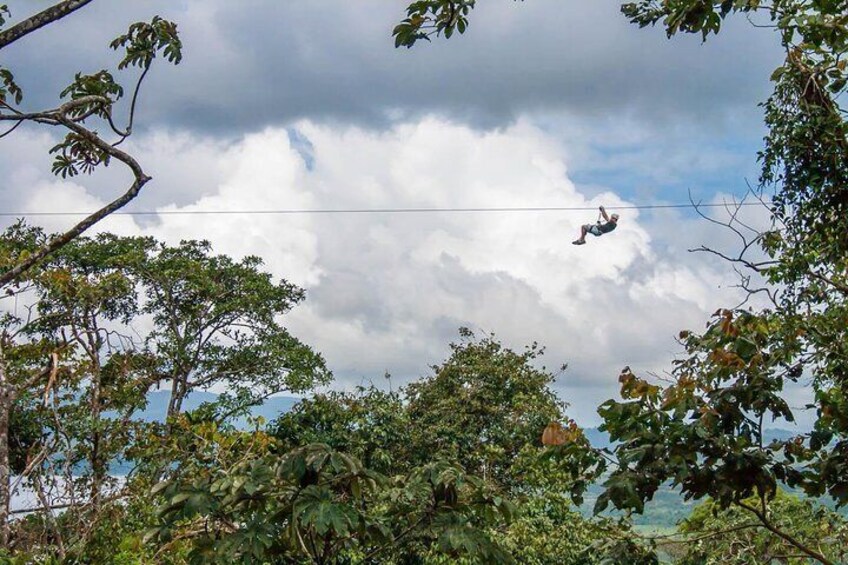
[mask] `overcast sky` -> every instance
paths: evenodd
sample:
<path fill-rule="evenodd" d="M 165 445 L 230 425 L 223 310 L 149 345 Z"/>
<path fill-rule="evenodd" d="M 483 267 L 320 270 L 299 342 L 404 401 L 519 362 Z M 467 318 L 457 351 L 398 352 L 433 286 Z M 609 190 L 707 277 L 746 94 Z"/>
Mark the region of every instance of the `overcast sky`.
<path fill-rule="evenodd" d="M 29 111 L 55 106 L 57 93 L 78 73 L 116 67 L 117 56 L 107 46 L 130 22 L 159 14 L 178 23 L 186 53 L 181 65 L 156 64 L 143 88 L 134 135 L 125 146 L 154 178 L 130 209 L 168 211 L 269 209 L 645 205 L 699 200 L 717 202 L 742 194 L 757 177 L 756 153 L 764 133 L 759 105 L 769 94 L 768 76 L 781 59 L 776 36 L 741 19 L 728 24 L 719 37 L 703 45 L 698 37 L 666 38 L 662 30 L 629 26 L 612 0 L 482 0 L 465 35 L 394 50 L 390 30 L 403 15 L 403 0 L 98 1 L 2 51 L 2 65 L 12 69 L 26 94 L 23 106 Z M 666 372 L 680 349 L 674 338 L 681 329 L 701 329 L 714 309 L 738 304 L 737 278 L 728 265 L 686 250 L 704 244 L 733 249 L 734 239 L 689 211 L 624 211 L 617 231 L 580 247 L 571 245 L 580 224 L 596 220 L 593 212 L 204 216 L 112 217 L 102 230 L 155 236 L 174 243 L 187 238 L 208 238 L 219 253 L 262 256 L 269 271 L 305 287 L 308 299 L 289 316 L 290 329 L 326 356 L 340 389 L 371 381 L 383 387 L 387 371 L 394 387 L 428 374 L 430 366 L 444 359 L 460 325 L 493 334 L 517 349 L 536 340 L 547 347 L 546 366 L 570 365 L 555 385 L 580 423 L 597 425 L 596 405 L 617 393 L 617 373 L 626 364 L 638 372 Z M 130 177 L 116 165 L 91 177 L 61 181 L 50 175 L 49 150 L 57 132 L 28 126 L 0 140 L 0 211 L 89 211 L 122 191 Z M 51 4 L 44 1 L 9 1 L 13 22 Z M 51 230 L 68 226 L 71 218 L 34 218 Z M 750 209 L 747 220 L 763 225 L 765 214 Z M 129 87 L 133 72 L 115 73 Z"/>

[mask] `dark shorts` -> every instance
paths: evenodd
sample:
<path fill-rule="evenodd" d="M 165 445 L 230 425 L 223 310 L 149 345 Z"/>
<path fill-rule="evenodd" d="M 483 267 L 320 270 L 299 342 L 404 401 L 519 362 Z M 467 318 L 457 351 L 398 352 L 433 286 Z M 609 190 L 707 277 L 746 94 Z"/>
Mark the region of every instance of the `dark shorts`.
<path fill-rule="evenodd" d="M 597 224 L 587 224 L 583 226 L 586 230 L 586 232 L 591 234 L 595 236 L 601 236 L 602 234 Z"/>

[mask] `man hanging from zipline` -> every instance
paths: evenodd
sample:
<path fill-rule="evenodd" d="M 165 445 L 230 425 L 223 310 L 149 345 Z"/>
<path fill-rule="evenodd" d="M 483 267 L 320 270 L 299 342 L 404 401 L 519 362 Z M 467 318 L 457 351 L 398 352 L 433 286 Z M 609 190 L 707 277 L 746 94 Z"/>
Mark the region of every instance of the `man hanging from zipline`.
<path fill-rule="evenodd" d="M 614 230 L 617 226 L 619 215 L 614 213 L 608 216 L 604 206 L 599 207 L 600 212 L 598 220 L 595 224 L 586 224 L 581 226 L 581 230 L 580 237 L 571 243 L 575 245 L 582 245 L 586 243 L 585 238 L 588 232 L 597 237 L 610 232 Z M 606 221 L 601 223 L 601 218 Z"/>

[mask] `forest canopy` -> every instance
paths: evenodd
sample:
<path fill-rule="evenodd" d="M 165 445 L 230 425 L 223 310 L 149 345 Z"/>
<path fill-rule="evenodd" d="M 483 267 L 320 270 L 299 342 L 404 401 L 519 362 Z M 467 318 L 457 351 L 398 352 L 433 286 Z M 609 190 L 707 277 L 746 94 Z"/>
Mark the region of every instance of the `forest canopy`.
<path fill-rule="evenodd" d="M 609 445 L 593 445 L 553 389 L 557 374 L 543 366 L 544 348 L 535 342 L 517 351 L 492 334 L 461 328 L 445 359 L 399 390 L 363 385 L 351 391 L 332 390 L 332 372 L 322 354 L 288 329 L 288 317 L 307 300 L 306 289 L 271 274 L 260 257 L 219 254 L 208 241 L 169 242 L 102 232 L 99 224 L 135 200 L 152 179 L 127 143 L 150 76 L 160 63 L 180 64 L 184 51 L 177 24 L 159 16 L 132 24 L 111 42 L 124 83 L 106 69 L 87 75 L 68 68 L 69 83 L 47 109 L 29 110 L 15 70 L 0 65 L 0 144 L 15 139 L 22 124 L 63 136 L 47 152 L 57 179 L 76 179 L 116 165 L 124 168 L 129 184 L 113 187 L 113 199 L 62 233 L 53 233 L 19 220 L 0 235 L 0 505 L 0 560 L 4 563 L 644 563 L 840 563 L 846 560 L 846 522 L 841 512 L 848 499 L 848 149 L 841 97 L 847 85 L 848 1 L 797 0 L 643 0 L 621 5 L 622 16 L 633 26 L 661 28 L 668 37 L 692 33 L 707 42 L 720 42 L 726 21 L 737 17 L 774 30 L 784 58 L 768 77 L 773 91 L 761 104 L 767 134 L 758 156 L 761 174 L 747 197 L 768 211 L 769 228 L 755 231 L 741 222 L 737 207 L 722 227 L 738 238 L 737 249 L 700 248 L 734 266 L 743 291 L 763 306 L 717 304 L 703 331 L 679 328 L 682 352 L 664 377 L 621 369 L 620 394 L 597 407 Z M 422 0 L 411 3 L 393 30 L 386 30 L 386 46 L 420 49 L 440 39 L 457 40 L 474 25 L 476 0 Z M 65 0 L 23 17 L 0 4 L 0 50 L 14 44 L 37 51 L 43 28 L 66 25 L 68 17 L 85 17 L 93 0 Z M 633 521 L 667 492 L 695 505 L 692 513 L 669 532 L 634 528 Z M 799 383 L 812 389 L 812 427 L 789 436 L 769 435 L 774 422 L 794 422 L 798 412 L 787 389 Z M 293 409 L 268 420 L 251 416 L 253 408 L 282 393 L 303 396 Z M 156 390 L 167 394 L 166 417 L 152 421 L 142 416 Z M 192 394 L 222 390 L 209 402 L 188 409 Z M 26 490 L 32 505 L 15 508 L 12 500 Z"/>

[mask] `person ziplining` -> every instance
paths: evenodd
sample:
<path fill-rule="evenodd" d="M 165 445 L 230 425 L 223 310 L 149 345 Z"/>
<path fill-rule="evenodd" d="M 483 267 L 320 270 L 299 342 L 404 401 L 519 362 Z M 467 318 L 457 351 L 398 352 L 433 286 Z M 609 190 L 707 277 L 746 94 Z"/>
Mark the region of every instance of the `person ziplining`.
<path fill-rule="evenodd" d="M 595 224 L 585 224 L 581 226 L 581 230 L 580 237 L 571 243 L 575 245 L 582 245 L 586 243 L 585 238 L 588 232 L 597 237 L 615 230 L 620 215 L 614 213 L 608 216 L 604 206 L 600 206 L 599 218 Z M 601 219 L 605 220 L 602 223 Z"/>

